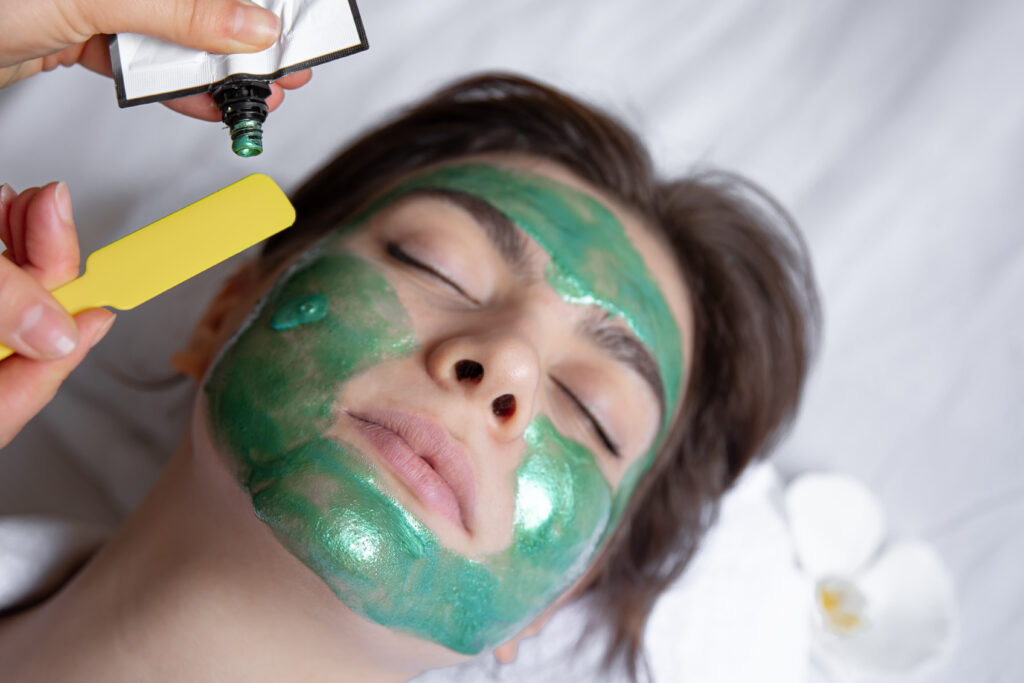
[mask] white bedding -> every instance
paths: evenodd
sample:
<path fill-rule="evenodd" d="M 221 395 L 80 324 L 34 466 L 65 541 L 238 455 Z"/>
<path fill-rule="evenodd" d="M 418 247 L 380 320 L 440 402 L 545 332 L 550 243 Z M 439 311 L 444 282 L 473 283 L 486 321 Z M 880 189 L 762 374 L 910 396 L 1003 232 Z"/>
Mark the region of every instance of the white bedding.
<path fill-rule="evenodd" d="M 357 131 L 456 76 L 485 69 L 515 70 L 553 82 L 617 112 L 649 141 L 660 167 L 669 173 L 707 164 L 735 169 L 755 179 L 790 207 L 807 234 L 821 285 L 826 318 L 823 348 L 798 423 L 774 460 L 784 478 L 812 468 L 857 474 L 882 498 L 893 537 L 919 537 L 935 544 L 955 576 L 961 624 L 958 648 L 927 671 L 903 680 L 951 683 L 1024 680 L 1019 648 L 1024 641 L 1024 467 L 1019 460 L 1024 439 L 1024 225 L 1024 5 L 1010 0 L 783 1 L 727 0 L 504 2 L 363 0 L 360 6 L 371 50 L 324 66 L 267 121 L 263 156 L 235 159 L 223 127 L 182 118 L 155 104 L 118 111 L 112 83 L 78 68 L 43 75 L 0 92 L 0 179 L 18 189 L 60 178 L 69 181 L 85 253 L 253 171 L 266 172 L 290 190 Z M 187 386 L 156 390 L 129 387 L 110 371 L 157 378 L 218 282 L 232 269 L 230 263 L 133 312 L 122 314 L 109 337 L 45 412 L 0 457 L 0 515 L 35 514 L 76 518 L 94 529 L 115 524 L 141 498 L 182 429 Z M 773 498 L 775 472 L 761 468 L 744 481 L 692 573 L 658 606 L 649 639 L 659 681 L 822 681 L 824 676 L 807 665 L 801 595 Z M 581 610 L 556 619 L 511 667 L 478 666 L 424 680 L 539 681 L 591 680 L 586 654 L 572 663 L 549 650 L 572 637 Z"/>

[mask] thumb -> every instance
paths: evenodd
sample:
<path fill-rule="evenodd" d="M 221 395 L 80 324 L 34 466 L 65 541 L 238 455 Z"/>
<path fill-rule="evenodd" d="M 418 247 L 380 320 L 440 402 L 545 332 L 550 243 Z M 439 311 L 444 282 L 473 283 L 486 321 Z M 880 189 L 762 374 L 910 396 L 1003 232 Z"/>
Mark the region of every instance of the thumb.
<path fill-rule="evenodd" d="M 59 303 L 28 274 L 5 257 L 0 256 L 0 343 L 32 359 L 54 359 L 64 357 L 77 346 L 78 334 L 72 319 Z M 0 353 L 1 360 L 6 353 Z"/>
<path fill-rule="evenodd" d="M 154 0 L 125 2 L 121 0 L 60 0 L 90 13 L 95 33 L 135 32 L 152 36 L 187 47 L 213 52 L 249 52 L 268 48 L 280 35 L 280 21 L 277 15 L 249 0 Z"/>
<path fill-rule="evenodd" d="M 187 47 L 218 53 L 251 52 L 269 47 L 280 35 L 280 21 L 276 15 L 248 0 L 74 0 L 35 0 L 29 3 L 18 0 L 0 0 L 5 22 L 4 45 L 0 50 L 0 66 L 47 55 L 87 40 L 94 35 L 128 32 L 145 34 Z"/>

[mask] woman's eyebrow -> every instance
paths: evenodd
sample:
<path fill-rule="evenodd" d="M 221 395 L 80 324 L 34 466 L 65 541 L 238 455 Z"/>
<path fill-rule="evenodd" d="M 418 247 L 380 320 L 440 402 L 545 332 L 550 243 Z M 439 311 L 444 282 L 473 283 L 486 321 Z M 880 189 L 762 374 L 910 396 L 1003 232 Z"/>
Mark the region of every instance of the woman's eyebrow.
<path fill-rule="evenodd" d="M 511 269 L 524 272 L 527 268 L 527 252 L 528 236 L 502 212 L 485 200 L 472 194 L 446 188 L 428 188 L 416 189 L 407 196 L 420 197 L 431 197 L 446 200 L 468 213 L 481 228 L 498 253 Z"/>
<path fill-rule="evenodd" d="M 629 331 L 624 329 L 610 320 L 606 311 L 595 308 L 580 324 L 578 332 L 591 341 L 600 349 L 636 373 L 649 385 L 659 405 L 659 420 L 665 420 L 664 387 L 658 365 L 650 349 Z"/>

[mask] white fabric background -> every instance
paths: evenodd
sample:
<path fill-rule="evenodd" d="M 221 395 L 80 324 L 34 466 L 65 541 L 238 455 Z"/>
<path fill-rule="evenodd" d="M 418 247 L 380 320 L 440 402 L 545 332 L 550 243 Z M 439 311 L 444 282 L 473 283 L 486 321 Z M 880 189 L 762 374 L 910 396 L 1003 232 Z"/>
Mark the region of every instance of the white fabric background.
<path fill-rule="evenodd" d="M 365 0 L 360 5 L 371 50 L 324 66 L 266 122 L 265 154 L 253 160 L 234 158 L 223 127 L 178 117 L 157 104 L 118 111 L 112 83 L 78 68 L 39 76 L 0 92 L 0 178 L 18 189 L 63 178 L 70 186 L 86 253 L 252 171 L 263 171 L 291 190 L 344 141 L 385 114 L 459 75 L 486 69 L 509 69 L 551 81 L 618 113 L 647 139 L 662 170 L 675 173 L 706 163 L 738 170 L 761 183 L 791 208 L 808 237 L 820 280 L 826 316 L 824 344 L 797 426 L 775 459 L 784 477 L 809 469 L 837 469 L 862 477 L 884 502 L 893 537 L 921 537 L 935 544 L 956 577 L 961 616 L 960 647 L 929 670 L 904 681 L 1024 681 L 1019 645 L 1024 641 L 1024 465 L 1024 328 L 1020 300 L 1024 294 L 1024 40 L 1024 6 L 1011 0 L 784 1 L 776 0 L 589 2 L 434 0 L 429 3 Z M 29 513 L 72 516 L 91 524 L 113 525 L 140 499 L 181 430 L 185 386 L 156 392 L 126 388 L 110 371 L 157 376 L 217 284 L 232 269 L 230 263 L 137 310 L 121 315 L 112 333 L 44 413 L 0 457 L 0 514 Z M 660 681 L 820 681 L 820 673 L 806 669 L 801 596 L 771 496 L 773 472 L 761 469 L 744 483 L 707 553 L 655 614 L 650 640 Z M 584 658 L 544 660 L 544 648 L 570 636 L 574 614 L 565 614 L 528 647 L 515 667 L 481 666 L 430 680 L 590 680 Z M 728 600 L 730 585 L 745 599 Z"/>

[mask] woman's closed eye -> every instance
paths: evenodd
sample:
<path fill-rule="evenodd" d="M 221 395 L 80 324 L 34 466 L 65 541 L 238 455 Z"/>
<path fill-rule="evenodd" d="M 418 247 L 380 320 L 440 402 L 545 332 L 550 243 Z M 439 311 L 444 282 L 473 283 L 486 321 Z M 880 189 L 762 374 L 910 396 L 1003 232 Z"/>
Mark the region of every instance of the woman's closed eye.
<path fill-rule="evenodd" d="M 475 304 L 480 303 L 477 299 L 470 295 L 458 284 L 449 277 L 430 265 L 410 255 L 394 242 L 388 241 L 385 246 L 387 254 L 396 260 L 426 273 L 447 285 L 468 300 Z"/>
<path fill-rule="evenodd" d="M 617 458 L 621 457 L 619 448 L 609 437 L 599 421 L 581 399 L 567 386 L 556 378 L 552 377 L 554 384 L 569 397 L 572 402 L 589 424 L 592 430 L 602 444 L 613 456 Z"/>

